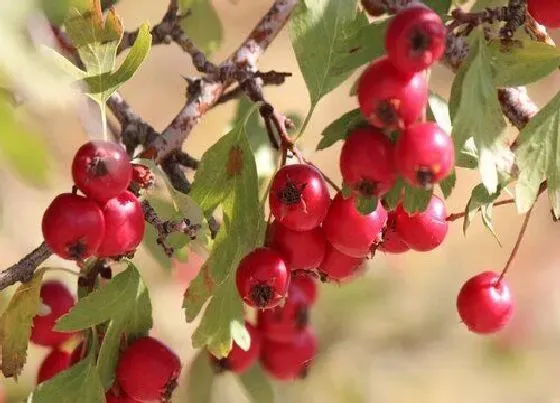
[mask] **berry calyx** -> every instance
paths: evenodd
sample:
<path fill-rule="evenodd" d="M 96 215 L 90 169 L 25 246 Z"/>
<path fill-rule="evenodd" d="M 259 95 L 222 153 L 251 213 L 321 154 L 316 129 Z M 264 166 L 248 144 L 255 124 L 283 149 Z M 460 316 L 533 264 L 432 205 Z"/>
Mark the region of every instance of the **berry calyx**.
<path fill-rule="evenodd" d="M 288 343 L 307 327 L 309 320 L 309 300 L 306 294 L 297 285 L 292 282 L 289 287 L 288 293 L 286 297 L 284 305 L 275 307 L 271 309 L 259 311 L 257 321 L 259 330 L 266 339 L 282 343 Z"/>
<path fill-rule="evenodd" d="M 34 317 L 30 340 L 36 344 L 46 346 L 58 346 L 71 338 L 73 334 L 53 331 L 53 328 L 57 320 L 68 312 L 73 306 L 75 302 L 73 296 L 65 285 L 57 281 L 47 281 L 42 284 L 40 291 L 41 302 L 38 313 Z"/>
<path fill-rule="evenodd" d="M 388 215 L 387 225 L 384 233 L 383 240 L 378 246 L 378 250 L 393 254 L 399 254 L 408 251 L 410 248 L 401 236 L 397 228 L 396 215 L 397 215 L 395 211 L 390 211 Z"/>
<path fill-rule="evenodd" d="M 339 282 L 344 282 L 353 278 L 360 270 L 364 259 L 349 256 L 341 252 L 330 244 L 324 259 L 319 268 L 319 272 L 325 280 Z"/>
<path fill-rule="evenodd" d="M 412 249 L 419 251 L 429 251 L 434 249 L 441 245 L 445 238 L 448 229 L 447 214 L 444 202 L 438 197 L 434 195 L 430 201 L 425 211 L 416 213 L 407 213 L 402 204 L 397 207 L 396 214 L 396 228 L 403 241 Z"/>
<path fill-rule="evenodd" d="M 160 341 L 148 336 L 134 341 L 120 357 L 117 365 L 116 374 L 117 379 L 122 389 L 128 396 L 141 401 L 169 401 L 173 392 L 177 385 L 177 381 L 181 371 L 181 364 L 178 356 Z"/>
<path fill-rule="evenodd" d="M 559 5 L 557 1 L 549 0 L 528 0 L 527 5 L 529 14 L 539 23 L 547 27 L 555 28 L 560 26 L 560 9 Z"/>
<path fill-rule="evenodd" d="M 94 255 L 100 246 L 105 235 L 105 221 L 102 211 L 96 203 L 82 196 L 69 193 L 65 193 L 57 196 L 51 203 L 44 213 L 42 221 L 42 231 L 45 242 L 54 253 L 65 259 L 81 260 Z"/>
<path fill-rule="evenodd" d="M 72 167 L 72 174 L 74 182 L 81 191 L 90 198 L 102 203 L 118 195 L 127 189 L 132 176 L 132 167 L 128 156 L 123 147 L 115 143 L 100 141 L 93 141 L 85 144 L 78 150 L 73 160 Z"/>
<path fill-rule="evenodd" d="M 344 143 L 340 156 L 340 168 L 344 182 L 348 186 L 358 193 L 367 196 L 379 196 L 388 192 L 393 186 L 397 177 L 396 167 L 394 159 L 394 147 L 388 137 L 383 134 L 380 130 L 372 127 L 354 129 Z"/>
<path fill-rule="evenodd" d="M 323 259 L 325 252 L 327 242 L 325 236 L 320 226 L 307 231 L 294 231 L 275 221 L 269 226 L 269 245 L 282 255 L 289 270 L 312 270 L 317 268 Z"/>
<path fill-rule="evenodd" d="M 236 283 L 239 294 L 243 301 L 250 306 L 262 309 L 271 308 L 279 304 L 285 296 L 287 292 L 290 278 L 287 268 L 282 256 L 274 250 L 269 248 L 257 248 L 242 259 L 238 267 L 236 274 Z"/>
<path fill-rule="evenodd" d="M 264 369 L 270 376 L 278 380 L 284 381 L 304 378 L 307 374 L 317 350 L 317 341 L 313 332 L 308 328 L 299 334 L 290 343 L 278 343 L 270 340 L 264 342 L 261 357 L 261 362 Z"/>
<path fill-rule="evenodd" d="M 304 164 L 296 164 L 282 167 L 273 178 L 269 198 L 270 209 L 276 220 L 283 225 L 295 231 L 307 231 L 319 226 L 326 214 L 330 202 L 330 198 L 325 180 L 320 172 L 312 166 Z"/>
<path fill-rule="evenodd" d="M 423 73 L 408 74 L 398 71 L 386 57 L 372 62 L 362 74 L 358 82 L 357 92 L 360 109 L 363 115 L 373 126 L 391 129 L 403 128 L 415 122 L 421 115 L 426 105 L 428 95 L 426 78 Z"/>
<path fill-rule="evenodd" d="M 402 176 L 412 185 L 430 188 L 432 185 L 441 181 L 450 173 L 453 168 L 455 160 L 455 154 L 453 142 L 450 136 L 445 133 L 437 124 L 428 122 L 412 125 L 406 128 L 397 141 L 396 146 L 396 161 L 397 167 Z"/>
<path fill-rule="evenodd" d="M 220 369 L 231 371 L 237 373 L 242 373 L 249 369 L 257 360 L 260 354 L 262 342 L 262 337 L 259 331 L 252 325 L 246 322 L 245 325 L 250 335 L 250 341 L 251 339 L 249 350 L 246 351 L 240 348 L 235 341 L 233 342 L 232 349 L 226 358 L 220 359 L 219 360 L 212 356 L 213 359 Z"/>
<path fill-rule="evenodd" d="M 442 57 L 445 50 L 446 38 L 446 28 L 438 14 L 426 6 L 412 6 L 399 11 L 389 23 L 385 39 L 385 48 L 389 59 L 399 70 L 410 73 L 419 72 L 427 68 Z"/>
<path fill-rule="evenodd" d="M 311 306 L 316 302 L 318 294 L 317 285 L 317 281 L 313 275 L 307 272 L 292 272 L 290 283 L 300 289 L 306 296 L 308 305 Z M 327 242 L 327 249 L 329 246 Z"/>
<path fill-rule="evenodd" d="M 379 237 L 387 219 L 387 213 L 383 206 L 378 202 L 377 209 L 367 215 L 363 215 L 356 209 L 353 196 L 345 200 L 340 192 L 335 197 L 323 222 L 323 230 L 328 241 L 336 248 L 340 251 L 349 256 L 357 258 L 363 258 L 369 253 L 371 245 Z"/>
<path fill-rule="evenodd" d="M 71 363 L 70 358 L 70 354 L 67 352 L 59 350 L 55 348 L 48 354 L 40 365 L 37 377 L 37 384 L 38 384 L 51 379 L 59 373 L 69 368 Z"/>
<path fill-rule="evenodd" d="M 469 279 L 462 287 L 458 295 L 456 304 L 458 312 L 462 320 L 471 332 L 482 334 L 494 333 L 504 328 L 509 322 L 513 314 L 514 306 L 512 297 L 509 286 L 504 278 L 500 279 L 500 275 L 491 271 L 486 271 Z"/>
<path fill-rule="evenodd" d="M 144 215 L 142 207 L 135 195 L 128 191 L 124 191 L 116 197 L 111 199 L 104 205 L 102 209 L 105 221 L 106 233 L 102 243 L 98 250 L 97 256 L 102 257 L 115 257 L 127 254 L 136 249 L 143 239 L 145 227 Z"/>

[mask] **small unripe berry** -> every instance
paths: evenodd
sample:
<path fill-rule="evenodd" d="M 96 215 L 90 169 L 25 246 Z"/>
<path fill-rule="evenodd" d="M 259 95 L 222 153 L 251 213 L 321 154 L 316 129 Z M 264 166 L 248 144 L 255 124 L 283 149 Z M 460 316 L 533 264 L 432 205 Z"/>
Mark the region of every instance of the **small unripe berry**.
<path fill-rule="evenodd" d="M 268 248 L 257 248 L 242 259 L 238 267 L 236 274 L 236 283 L 239 295 L 244 302 L 250 306 L 262 309 L 271 308 L 279 304 L 285 296 L 287 292 L 290 278 L 288 270 L 282 257 L 279 253 L 272 249 Z"/>
<path fill-rule="evenodd" d="M 211 357 L 221 369 L 231 371 L 237 373 L 242 373 L 249 369 L 258 359 L 261 351 L 262 339 L 261 333 L 253 326 L 246 322 L 245 325 L 250 335 L 251 343 L 248 351 L 246 351 L 240 348 L 234 340 L 233 342 L 232 349 L 226 358 L 217 360 L 214 356 Z"/>
<path fill-rule="evenodd" d="M 357 258 L 349 256 L 341 252 L 337 249 L 330 245 L 328 246 L 327 252 L 323 261 L 319 268 L 319 272 L 327 281 L 344 282 L 353 279 L 361 269 L 362 263 L 364 262 L 364 258 Z"/>
<path fill-rule="evenodd" d="M 67 352 L 59 350 L 55 348 L 47 355 L 41 364 L 38 372 L 37 379 L 37 384 L 38 384 L 51 379 L 59 373 L 69 368 L 70 364 L 70 354 Z"/>
<path fill-rule="evenodd" d="M 457 298 L 457 310 L 462 320 L 471 332 L 482 334 L 495 333 L 504 328 L 510 321 L 513 314 L 514 306 L 510 289 L 504 278 L 500 279 L 500 275 L 488 270 L 469 279 L 462 287 Z"/>
<path fill-rule="evenodd" d="M 56 197 L 45 211 L 42 222 L 42 229 L 44 240 L 52 251 L 59 256 L 65 259 L 81 260 L 94 255 L 100 246 L 105 235 L 105 221 L 101 210 L 96 203 L 82 196 L 66 193 Z"/>
<path fill-rule="evenodd" d="M 528 0 L 527 5 L 529 14 L 539 23 L 547 27 L 554 28 L 560 27 L 560 5 L 558 0 Z"/>
<path fill-rule="evenodd" d="M 181 371 L 181 364 L 178 356 L 161 342 L 151 337 L 142 337 L 131 344 L 121 355 L 116 370 L 116 377 L 122 389 L 128 396 L 141 401 L 168 401 L 177 385 L 177 381 Z"/>

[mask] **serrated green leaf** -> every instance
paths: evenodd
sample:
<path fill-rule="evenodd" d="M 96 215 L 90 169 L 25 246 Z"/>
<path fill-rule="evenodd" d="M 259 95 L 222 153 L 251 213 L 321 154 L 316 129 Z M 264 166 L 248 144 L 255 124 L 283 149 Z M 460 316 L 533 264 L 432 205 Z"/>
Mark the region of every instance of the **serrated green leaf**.
<path fill-rule="evenodd" d="M 337 0 L 304 0 L 298 2 L 290 22 L 290 36 L 293 48 L 311 98 L 312 109 L 322 97 L 335 88 L 351 74 L 353 65 L 351 55 L 364 44 L 359 42 L 361 29 L 367 25 L 367 17 L 362 13 L 358 13 L 356 0 L 341 1 Z M 367 38 L 373 42 L 375 38 Z"/>
<path fill-rule="evenodd" d="M 540 185 L 545 179 L 547 183 L 547 190 L 555 216 L 560 218 L 560 92 L 535 116 L 531 119 L 526 127 L 522 129 L 518 138 L 518 147 L 516 151 L 516 161 L 519 168 L 519 175 L 516 187 L 516 202 L 519 213 L 524 213 L 528 212 L 536 200 Z"/>
<path fill-rule="evenodd" d="M 464 145 L 456 156 L 455 166 L 472 169 L 477 168 L 478 164 L 478 151 L 474 143 L 474 139 L 470 137 L 470 139 L 466 141 Z"/>
<path fill-rule="evenodd" d="M 452 4 L 452 0 L 424 0 L 423 3 L 425 4 L 441 16 L 446 16 Z"/>
<path fill-rule="evenodd" d="M 452 193 L 456 183 L 456 173 L 454 169 L 444 180 L 439 183 L 440 188 L 445 198 L 447 199 Z"/>
<path fill-rule="evenodd" d="M 482 220 L 484 225 L 492 234 L 501 245 L 500 241 L 494 229 L 492 221 L 492 207 L 494 203 L 500 196 L 500 192 L 489 194 L 483 184 L 478 184 L 472 191 L 470 199 L 465 208 L 465 214 L 463 222 L 463 231 L 465 234 L 475 214 L 479 211 L 481 212 Z"/>
<path fill-rule="evenodd" d="M 482 182 L 492 194 L 497 190 L 499 178 L 498 174 L 499 160 L 499 154 L 505 146 L 503 142 L 502 135 L 505 128 L 505 123 L 492 78 L 492 74 L 486 42 L 481 32 L 476 30 L 468 60 L 463 63 L 460 70 L 464 74 L 456 113 L 453 117 L 453 130 L 452 134 L 457 154 L 461 150 L 467 140 L 472 137 L 479 154 L 479 166 Z"/>
<path fill-rule="evenodd" d="M 21 372 L 26 361 L 27 347 L 31 335 L 32 321 L 40 306 L 40 292 L 42 279 L 45 269 L 37 269 L 31 281 L 22 284 L 18 287 L 0 318 L 1 371 L 5 377 L 17 377 Z"/>
<path fill-rule="evenodd" d="M 321 134 L 322 137 L 316 149 L 319 150 L 329 147 L 338 141 L 346 139 L 353 128 L 366 124 L 366 121 L 363 117 L 359 109 L 355 109 L 346 113 L 334 121 L 328 126 L 325 128 Z"/>
<path fill-rule="evenodd" d="M 185 291 L 183 303 L 183 307 L 185 311 L 185 315 L 186 321 L 190 323 L 195 320 L 204 305 L 211 297 L 215 289 L 214 283 L 209 273 L 209 269 L 207 265 L 203 265 L 198 275 L 193 280 Z"/>
<path fill-rule="evenodd" d="M 428 99 L 428 119 L 435 122 L 448 134 L 452 132 L 452 127 L 449 109 L 447 102 L 444 98 L 433 92 L 430 92 Z"/>
<path fill-rule="evenodd" d="M 240 323 L 236 321 L 230 323 L 230 328 L 231 332 L 233 341 L 244 351 L 248 351 L 250 347 L 251 343 L 251 338 L 249 333 L 244 323 Z"/>
<path fill-rule="evenodd" d="M 123 334 L 125 330 L 126 322 L 118 318 L 111 321 L 108 326 L 101 345 L 97 361 L 97 369 L 102 386 L 106 390 L 110 388 L 114 382 L 115 378 L 115 372 L 118 361 L 122 334 Z"/>
<path fill-rule="evenodd" d="M 61 25 L 64 21 L 68 13 L 70 5 L 70 0 L 41 0 L 40 3 L 42 9 L 46 16 L 53 25 Z"/>
<path fill-rule="evenodd" d="M 510 87 L 523 86 L 541 79 L 547 76 L 558 68 L 560 64 L 560 50 L 556 47 L 548 44 L 527 39 L 503 42 L 495 41 L 490 43 L 488 49 L 495 85 L 498 87 Z"/>
<path fill-rule="evenodd" d="M 252 403 L 274 403 L 274 392 L 269 379 L 258 365 L 254 365 L 249 370 L 239 375 L 239 380 L 245 390 L 247 396 Z"/>
<path fill-rule="evenodd" d="M 211 403 L 212 391 L 215 375 L 215 374 L 211 367 L 207 351 L 201 350 L 196 355 L 190 367 L 188 379 L 187 394 L 187 401 L 195 403 Z"/>
<path fill-rule="evenodd" d="M 432 197 L 433 190 L 427 190 L 415 187 L 405 183 L 405 188 L 404 195 L 403 206 L 406 211 L 410 213 L 422 212 L 425 211 Z"/>
<path fill-rule="evenodd" d="M 182 27 L 186 35 L 188 35 L 204 53 L 209 54 L 213 53 L 219 49 L 223 39 L 223 28 L 219 16 L 210 0 L 181 0 L 180 5 L 183 12 L 190 12 L 190 15 L 183 19 Z"/>
<path fill-rule="evenodd" d="M 354 201 L 356 208 L 362 215 L 367 215 L 371 213 L 377 209 L 378 202 L 378 198 L 373 196 L 374 197 L 367 197 L 360 195 L 357 196 Z"/>
<path fill-rule="evenodd" d="M 389 210 L 393 210 L 397 207 L 401 200 L 405 186 L 402 177 L 399 176 L 392 189 L 383 196 L 383 200 L 385 201 L 386 205 Z"/>

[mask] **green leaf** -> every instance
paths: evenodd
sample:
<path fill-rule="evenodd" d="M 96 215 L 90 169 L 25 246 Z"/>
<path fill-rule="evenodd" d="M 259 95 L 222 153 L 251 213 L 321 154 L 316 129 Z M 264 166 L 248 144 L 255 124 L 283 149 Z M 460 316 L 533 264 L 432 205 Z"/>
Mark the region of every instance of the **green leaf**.
<path fill-rule="evenodd" d="M 1 371 L 5 377 L 17 377 L 21 372 L 26 361 L 27 347 L 31 335 L 32 321 L 40 306 L 40 291 L 42 279 L 45 269 L 37 269 L 31 281 L 22 284 L 18 287 L 5 310 L 0 318 Z"/>
<path fill-rule="evenodd" d="M 312 109 L 321 98 L 345 80 L 352 73 L 352 68 L 348 69 L 348 65 L 353 66 L 348 60 L 360 45 L 360 30 L 367 25 L 367 17 L 362 13 L 358 13 L 356 0 L 303 0 L 298 2 L 290 22 L 290 36 L 296 57 L 310 94 Z M 377 38 L 368 38 L 368 40 L 374 42 Z"/>
<path fill-rule="evenodd" d="M 399 176 L 395 184 L 392 189 L 383 196 L 383 200 L 384 200 L 389 210 L 394 210 L 401 201 L 405 186 L 403 179 Z"/>
<path fill-rule="evenodd" d="M 498 87 L 508 87 L 523 86 L 541 79 L 547 76 L 558 68 L 560 64 L 560 50 L 556 47 L 548 44 L 527 39 L 504 42 L 496 41 L 490 43 L 488 49 L 495 85 Z"/>
<path fill-rule="evenodd" d="M 432 197 L 433 190 L 427 190 L 415 187 L 405 183 L 405 193 L 404 197 L 403 206 L 406 211 L 410 213 L 422 212 L 425 211 Z"/>
<path fill-rule="evenodd" d="M 454 169 L 444 180 L 439 183 L 440 189 L 441 189 L 443 194 L 446 199 L 451 195 L 456 183 L 456 173 Z"/>
<path fill-rule="evenodd" d="M 215 375 L 211 367 L 207 351 L 201 350 L 196 355 L 190 367 L 188 379 L 187 394 L 187 401 L 195 403 L 211 403 L 212 391 Z"/>
<path fill-rule="evenodd" d="M 186 35 L 193 40 L 202 51 L 208 54 L 213 53 L 219 49 L 223 39 L 223 29 L 222 24 L 218 15 L 210 0 L 181 0 L 180 4 L 182 12 L 190 11 L 190 15 L 183 19 L 182 27 Z"/>
<path fill-rule="evenodd" d="M 536 115 L 530 120 L 528 124 L 520 133 L 518 140 L 518 147 L 516 151 L 516 161 L 520 171 L 516 187 L 516 200 L 518 211 L 522 213 L 527 213 L 537 198 L 540 184 L 545 180 L 547 181 L 547 190 L 555 216 L 560 218 L 560 92 Z"/>
<path fill-rule="evenodd" d="M 428 119 L 435 122 L 448 134 L 452 132 L 452 127 L 449 109 L 447 102 L 444 98 L 433 92 L 430 92 L 428 99 Z"/>
<path fill-rule="evenodd" d="M 355 198 L 355 205 L 357 210 L 363 215 L 367 215 L 371 213 L 377 209 L 378 202 L 378 198 L 374 196 L 370 197 L 360 195 Z"/>
<path fill-rule="evenodd" d="M 465 168 L 474 169 L 478 167 L 478 151 L 474 143 L 474 138 L 469 138 L 456 156 L 455 163 L 456 166 Z"/>
<path fill-rule="evenodd" d="M 62 25 L 68 13 L 70 5 L 70 0 L 41 0 L 40 3 L 42 9 L 46 16 L 53 25 Z"/>
<path fill-rule="evenodd" d="M 21 123 L 16 120 L 15 111 L 5 102 L 0 99 L 0 158 L 19 174 L 26 182 L 35 185 L 45 185 L 47 178 L 49 155 L 45 143 L 42 138 L 27 130 Z"/>
<path fill-rule="evenodd" d="M 274 392 L 269 379 L 258 365 L 254 365 L 249 370 L 239 375 L 239 382 L 242 384 L 251 403 L 274 403 Z"/>
<path fill-rule="evenodd" d="M 105 390 L 109 389 L 114 382 L 115 378 L 115 372 L 118 361 L 122 335 L 125 331 L 126 322 L 121 319 L 125 318 L 118 318 L 110 322 L 105 333 L 98 357 L 97 364 L 97 368 L 101 384 Z"/>
<path fill-rule="evenodd" d="M 476 31 L 468 60 L 462 64 L 459 77 L 463 77 L 460 95 L 460 100 L 456 112 L 453 117 L 453 137 L 458 154 L 467 140 L 472 137 L 479 154 L 479 166 L 482 182 L 491 193 L 497 190 L 499 179 L 498 173 L 500 161 L 499 156 L 505 147 L 502 137 L 502 133 L 505 128 L 505 123 L 493 81 L 486 42 L 480 31 Z"/>
<path fill-rule="evenodd" d="M 68 369 L 58 374 L 53 378 L 38 385 L 30 400 L 33 403 L 73 403 L 77 402 L 84 403 L 105 403 L 105 393 L 100 381 L 95 365 L 95 352 L 93 348 L 86 358 Z"/>
<path fill-rule="evenodd" d="M 329 147 L 338 141 L 346 139 L 353 128 L 366 124 L 367 124 L 359 109 L 355 109 L 346 113 L 334 121 L 328 126 L 325 128 L 321 134 L 322 137 L 317 147 L 317 151 Z"/>
<path fill-rule="evenodd" d="M 492 234 L 501 246 L 500 241 L 494 229 L 492 221 L 492 207 L 494 203 L 499 197 L 501 192 L 498 192 L 490 195 L 483 184 L 478 184 L 473 190 L 469 201 L 466 206 L 463 224 L 463 231 L 465 234 L 475 214 L 480 210 L 483 223 L 485 226 Z"/>
<path fill-rule="evenodd" d="M 443 17 L 446 16 L 452 4 L 452 0 L 424 0 L 423 3 L 425 4 L 441 16 Z"/>

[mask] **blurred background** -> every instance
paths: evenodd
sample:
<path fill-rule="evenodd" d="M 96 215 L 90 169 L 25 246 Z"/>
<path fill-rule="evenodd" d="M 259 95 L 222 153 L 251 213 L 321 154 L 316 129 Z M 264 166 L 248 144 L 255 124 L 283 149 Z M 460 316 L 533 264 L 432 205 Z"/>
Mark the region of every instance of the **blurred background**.
<path fill-rule="evenodd" d="M 277 402 L 336 403 L 473 403 L 560 403 L 560 251 L 560 223 L 553 223 L 547 198 L 542 196 L 535 210 L 525 238 L 509 276 L 517 305 L 512 325 L 496 336 L 482 337 L 469 333 L 459 320 L 455 308 L 455 296 L 465 279 L 485 269 L 500 270 L 507 260 L 522 220 L 511 205 L 494 209 L 494 223 L 502 248 L 477 218 L 465 236 L 460 221 L 451 224 L 444 246 L 428 254 L 410 252 L 402 256 L 377 256 L 371 260 L 366 274 L 348 285 L 321 285 L 321 297 L 311 316 L 321 347 L 309 377 L 305 381 L 274 385 Z M 42 241 L 40 225 L 42 213 L 54 195 L 71 188 L 70 163 L 76 149 L 90 137 L 79 116 L 90 113 L 81 101 L 72 103 L 77 107 L 51 109 L 55 101 L 45 85 L 38 79 L 30 85 L 45 86 L 44 98 L 36 102 L 41 106 L 17 111 L 25 126 L 27 152 L 12 146 L 19 143 L 6 137 L 6 120 L 0 120 L 0 142 L 11 151 L 0 155 L 0 268 L 9 266 Z M 196 352 L 191 347 L 190 336 L 195 326 L 185 324 L 181 306 L 183 291 L 205 257 L 191 253 L 186 263 L 168 263 L 142 249 L 134 259 L 148 283 L 154 310 L 154 334 L 180 353 L 184 366 L 181 384 L 172 401 L 199 403 L 187 398 L 188 368 Z M 164 129 L 184 103 L 185 77 L 195 75 L 189 56 L 172 46 L 156 46 L 136 76 L 121 91 L 138 113 L 158 130 Z M 213 0 L 224 30 L 206 28 L 211 20 L 198 20 L 193 9 L 192 36 L 203 38 L 213 61 L 219 62 L 232 52 L 273 1 L 269 0 Z M 295 75 L 279 88 L 266 88 L 266 96 L 276 108 L 304 117 L 309 106 L 308 95 L 287 36 L 284 31 L 260 60 L 260 70 L 292 71 Z M 339 183 L 338 159 L 340 143 L 322 152 L 314 151 L 323 128 L 341 114 L 356 107 L 356 100 L 347 95 L 356 76 L 321 100 L 301 144 L 305 155 Z M 185 143 L 185 149 L 197 158 L 226 131 L 236 113 L 236 101 L 211 110 Z M 129 31 L 145 21 L 157 24 L 166 10 L 167 0 L 121 0 L 117 9 Z M 17 383 L 0 377 L 0 388 L 9 403 L 21 401 L 33 387 L 37 369 L 47 350 L 31 345 L 25 370 Z M 212 402 L 249 402 L 234 376 L 224 374 L 214 380 Z M 459 171 L 455 192 L 447 201 L 448 213 L 462 211 L 478 178 L 476 172 Z M 559 72 L 531 87 L 530 94 L 541 107 L 560 90 Z M 434 69 L 430 88 L 447 98 L 454 75 L 443 68 Z M 0 73 L 9 64 L 6 58 L 17 56 L 9 50 L 7 36 L 2 35 L 10 20 L 0 16 Z M 48 275 L 60 278 L 75 290 L 75 277 L 51 271 Z M 74 268 L 71 263 L 51 258 L 49 266 Z M 259 152 L 260 170 L 266 173 L 268 154 Z M 4 306 L 13 292 L 14 286 L 0 294 L 0 304 Z M 47 165 L 43 176 L 34 174 L 34 163 Z M 212 17 L 202 1 L 194 1 L 207 19 Z M 11 0 L 0 0 L 0 10 L 7 8 Z M 10 81 L 10 73 L 0 76 L 0 82 Z M 204 379 L 194 379 L 193 384 L 204 383 Z"/>

